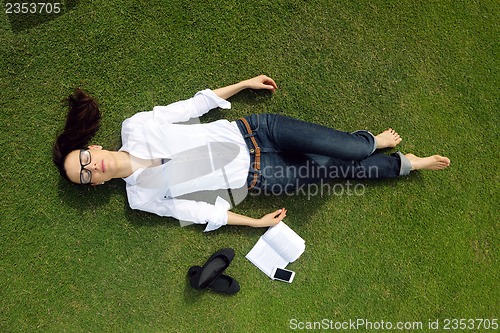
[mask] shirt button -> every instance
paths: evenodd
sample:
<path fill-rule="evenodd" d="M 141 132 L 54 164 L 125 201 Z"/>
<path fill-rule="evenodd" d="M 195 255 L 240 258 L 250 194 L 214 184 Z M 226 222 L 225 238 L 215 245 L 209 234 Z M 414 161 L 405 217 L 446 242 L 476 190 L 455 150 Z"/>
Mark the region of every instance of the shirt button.
<path fill-rule="evenodd" d="M 250 153 L 253 153 L 251 154 L 255 153 L 255 151 L 252 147 L 252 149 L 250 149 Z"/>

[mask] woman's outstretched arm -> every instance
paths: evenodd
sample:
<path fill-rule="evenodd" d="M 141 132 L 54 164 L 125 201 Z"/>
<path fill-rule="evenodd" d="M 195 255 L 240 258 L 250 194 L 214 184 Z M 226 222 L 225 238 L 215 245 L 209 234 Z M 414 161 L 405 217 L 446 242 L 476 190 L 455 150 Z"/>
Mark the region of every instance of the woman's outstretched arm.
<path fill-rule="evenodd" d="M 245 89 L 264 89 L 269 90 L 273 92 L 277 89 L 277 85 L 273 79 L 264 75 L 260 75 L 258 76 L 247 80 L 241 81 L 235 84 L 221 88 L 213 90 L 216 95 L 223 99 L 227 99 Z"/>
<path fill-rule="evenodd" d="M 261 219 L 256 219 L 229 211 L 227 212 L 228 218 L 227 225 L 243 225 L 255 227 L 266 227 L 275 225 L 279 223 L 286 215 L 286 209 L 283 208 L 271 213 L 264 215 Z"/>

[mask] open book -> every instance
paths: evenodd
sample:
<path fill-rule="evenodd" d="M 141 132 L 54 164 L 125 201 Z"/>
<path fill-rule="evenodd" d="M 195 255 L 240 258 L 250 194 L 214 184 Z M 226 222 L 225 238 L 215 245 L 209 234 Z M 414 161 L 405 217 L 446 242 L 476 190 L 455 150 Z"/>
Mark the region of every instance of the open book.
<path fill-rule="evenodd" d="M 298 259 L 305 249 L 305 241 L 282 221 L 276 225 L 270 228 L 261 236 L 256 244 L 246 256 L 246 258 L 250 261 L 267 275 L 271 277 L 272 271 L 275 267 L 284 268 L 290 263 Z"/>

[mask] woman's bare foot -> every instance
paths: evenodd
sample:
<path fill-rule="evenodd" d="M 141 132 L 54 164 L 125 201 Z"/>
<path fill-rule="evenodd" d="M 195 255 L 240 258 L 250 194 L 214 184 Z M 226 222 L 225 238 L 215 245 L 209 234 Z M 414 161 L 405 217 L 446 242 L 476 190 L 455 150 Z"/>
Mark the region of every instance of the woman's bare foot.
<path fill-rule="evenodd" d="M 392 148 L 399 144 L 402 140 L 402 139 L 398 133 L 396 132 L 391 128 L 389 128 L 389 129 L 379 134 L 375 137 L 376 141 L 376 148 L 379 149 L 388 148 Z"/>
<path fill-rule="evenodd" d="M 423 158 L 415 156 L 414 154 L 406 154 L 406 156 L 411 163 L 412 167 L 412 170 L 440 170 L 445 168 L 450 165 L 450 160 L 446 157 L 444 157 L 439 155 L 435 155 Z"/>

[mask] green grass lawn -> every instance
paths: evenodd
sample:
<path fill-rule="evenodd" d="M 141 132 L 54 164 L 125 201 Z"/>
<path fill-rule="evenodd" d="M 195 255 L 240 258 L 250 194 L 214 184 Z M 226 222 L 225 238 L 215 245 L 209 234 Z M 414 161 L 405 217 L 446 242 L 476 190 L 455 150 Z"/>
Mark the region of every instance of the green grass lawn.
<path fill-rule="evenodd" d="M 0 15 L 0 194 L 0 332 L 293 332 L 295 323 L 328 320 L 343 322 L 360 318 L 375 322 L 421 321 L 425 332 L 430 321 L 438 320 L 442 331 L 446 319 L 500 318 L 499 215 L 499 39 L 500 5 L 498 1 L 320 1 L 287 0 L 265 1 L 159 1 L 65 1 L 61 14 L 4 14 Z M 51 148 L 56 135 L 63 125 L 66 111 L 59 101 L 78 86 L 99 98 L 104 122 L 94 141 L 110 149 L 120 148 L 120 122 L 137 112 L 193 96 L 199 90 L 223 86 L 263 73 L 273 77 L 281 88 L 272 96 L 248 91 L 232 98 L 232 110 L 214 110 L 201 121 L 268 112 L 279 113 L 345 130 L 368 129 L 376 133 L 392 126 L 405 138 L 398 149 L 420 155 L 443 154 L 453 162 L 446 171 L 414 173 L 403 179 L 361 183 L 363 195 L 334 194 L 319 196 L 249 197 L 234 211 L 256 217 L 282 206 L 288 208 L 287 224 L 306 240 L 306 252 L 289 267 L 297 273 L 292 285 L 271 281 L 244 257 L 265 230 L 246 227 L 225 227 L 213 233 L 203 233 L 203 226 L 178 227 L 178 221 L 128 209 L 124 181 L 115 180 L 100 188 L 76 188 L 61 179 L 51 161 Z M 189 266 L 202 263 L 220 247 L 233 247 L 237 254 L 227 272 L 241 283 L 241 293 L 230 297 L 190 289 L 185 278 Z"/>

